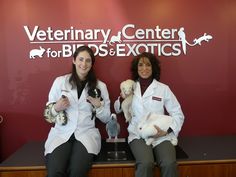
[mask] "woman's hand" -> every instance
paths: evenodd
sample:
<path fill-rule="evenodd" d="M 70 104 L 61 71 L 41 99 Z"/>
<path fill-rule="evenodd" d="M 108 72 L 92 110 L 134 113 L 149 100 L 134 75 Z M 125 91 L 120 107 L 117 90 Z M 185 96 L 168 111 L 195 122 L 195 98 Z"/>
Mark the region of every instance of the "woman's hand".
<path fill-rule="evenodd" d="M 59 112 L 64 110 L 70 106 L 70 103 L 68 98 L 64 96 L 58 100 L 54 106 L 55 111 Z"/>
<path fill-rule="evenodd" d="M 159 128 L 158 126 L 154 125 L 155 129 L 156 127 L 157 133 L 157 134 L 151 137 L 155 138 L 162 137 L 162 136 L 166 136 L 167 134 L 167 132 Z"/>
<path fill-rule="evenodd" d="M 102 103 L 101 104 L 100 98 L 94 98 L 90 96 L 88 96 L 87 99 L 95 108 L 97 108 L 101 107 Z"/>

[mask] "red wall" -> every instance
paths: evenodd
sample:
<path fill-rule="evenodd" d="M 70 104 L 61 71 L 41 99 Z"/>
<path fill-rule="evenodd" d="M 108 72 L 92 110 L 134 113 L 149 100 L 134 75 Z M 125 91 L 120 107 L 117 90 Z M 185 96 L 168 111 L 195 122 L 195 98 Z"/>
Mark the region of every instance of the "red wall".
<path fill-rule="evenodd" d="M 67 29 L 72 26 L 79 29 L 112 29 L 115 34 L 126 24 L 133 24 L 140 29 L 153 28 L 158 25 L 162 28 L 173 29 L 185 28 L 186 38 L 189 42 L 205 33 L 213 36 L 212 40 L 193 47 L 188 46 L 186 56 L 182 53 L 178 56 L 161 56 L 162 70 L 162 81 L 168 84 L 175 93 L 181 104 L 186 117 L 181 136 L 204 135 L 213 135 L 236 134 L 236 118 L 232 110 L 236 109 L 236 64 L 235 55 L 236 4 L 235 0 L 218 0 L 194 1 L 180 0 L 176 1 L 136 0 L 126 1 L 122 0 L 106 1 L 69 0 L 46 1 L 40 0 L 36 1 L 28 0 L 15 1 L 1 0 L 0 11 L 1 26 L 0 31 L 0 114 L 5 118 L 0 127 L 0 160 L 3 160 L 26 142 L 32 140 L 45 140 L 47 136 L 50 126 L 43 118 L 43 111 L 50 87 L 55 77 L 70 71 L 71 63 L 71 58 L 44 58 L 29 59 L 29 51 L 34 48 L 38 48 L 40 44 L 31 44 L 23 27 L 25 25 L 33 29 L 36 25 L 43 29 L 50 27 L 57 29 Z M 119 82 L 130 77 L 129 65 L 133 55 L 123 57 L 111 56 L 101 57 L 97 56 L 96 68 L 99 78 L 107 83 L 112 104 L 119 94 Z M 123 117 L 119 115 L 119 120 L 123 128 L 120 136 L 127 137 L 126 124 Z M 45 47 L 59 48 L 61 44 L 41 44 Z M 105 138 L 104 125 L 98 124 L 104 138 Z"/>

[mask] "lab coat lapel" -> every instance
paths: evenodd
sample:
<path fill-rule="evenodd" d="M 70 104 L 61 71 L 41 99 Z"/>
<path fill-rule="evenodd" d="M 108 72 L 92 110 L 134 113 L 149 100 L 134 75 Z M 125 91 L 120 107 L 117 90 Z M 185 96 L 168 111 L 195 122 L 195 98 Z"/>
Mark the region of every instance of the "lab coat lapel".
<path fill-rule="evenodd" d="M 67 92 L 65 96 L 67 96 L 68 97 L 70 101 L 77 102 L 78 102 L 77 89 L 75 88 L 72 89 L 71 84 L 70 86 L 69 82 L 65 82 L 64 86 L 63 84 L 62 90 L 66 91 Z"/>
<path fill-rule="evenodd" d="M 78 104 L 85 101 L 87 99 L 86 96 L 87 98 L 87 93 L 88 89 L 87 88 L 87 83 L 85 87 L 83 90 L 79 99 L 77 97 L 78 103 Z"/>
<path fill-rule="evenodd" d="M 79 99 L 78 100 L 78 95 L 77 88 L 76 88 L 72 90 L 71 91 L 71 95 L 74 101 L 78 104 L 84 101 L 85 99 L 86 101 L 87 91 L 88 91 L 87 84 L 86 85 L 81 94 Z"/>
<path fill-rule="evenodd" d="M 151 97 L 149 96 L 153 96 L 154 91 L 157 86 L 155 79 L 146 90 L 142 96 L 141 95 L 141 90 L 140 83 L 138 82 L 136 82 L 136 87 L 134 91 L 134 95 L 135 95 L 139 98 L 145 99 Z"/>
<path fill-rule="evenodd" d="M 156 81 L 154 79 L 153 81 L 146 90 L 143 95 L 143 99 L 150 98 L 148 97 L 153 96 L 155 88 L 157 87 Z"/>
<path fill-rule="evenodd" d="M 140 83 L 138 82 L 137 81 L 135 87 L 134 91 L 134 95 L 136 95 L 136 97 L 141 98 L 141 92 Z"/>

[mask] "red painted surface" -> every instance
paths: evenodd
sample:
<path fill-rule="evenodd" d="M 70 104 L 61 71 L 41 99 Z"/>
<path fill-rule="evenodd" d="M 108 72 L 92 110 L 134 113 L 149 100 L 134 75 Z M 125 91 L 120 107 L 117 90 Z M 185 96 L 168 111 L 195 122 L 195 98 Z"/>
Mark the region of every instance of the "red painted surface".
<path fill-rule="evenodd" d="M 25 143 L 32 140 L 45 140 L 47 136 L 50 126 L 43 118 L 43 111 L 47 96 L 53 80 L 56 76 L 69 72 L 71 67 L 71 59 L 50 59 L 46 58 L 29 60 L 29 52 L 33 47 L 38 48 L 39 45 L 30 44 L 23 27 L 25 25 L 30 27 L 39 26 L 44 29 L 50 26 L 57 29 L 69 28 L 73 26 L 82 29 L 93 29 L 102 28 L 117 31 L 126 24 L 134 24 L 139 28 L 151 28 L 158 25 L 162 28 L 177 28 L 184 27 L 188 40 L 190 41 L 206 32 L 214 37 L 210 42 L 203 42 L 201 46 L 189 47 L 186 55 L 181 54 L 177 57 L 160 57 L 162 64 L 162 81 L 170 86 L 181 104 L 186 117 L 181 136 L 236 134 L 236 120 L 234 113 L 236 106 L 236 74 L 235 45 L 236 37 L 235 33 L 236 25 L 236 4 L 234 0 L 218 0 L 196 1 L 179 0 L 174 2 L 170 1 L 144 1 L 140 0 L 130 1 L 87 1 L 83 0 L 75 1 L 68 1 L 58 0 L 54 2 L 50 1 L 33 1 L 29 0 L 15 1 L 2 0 L 0 7 L 0 17 L 1 23 L 0 36 L 0 114 L 5 118 L 0 126 L 0 160 L 3 160 Z M 126 57 L 110 57 L 97 57 L 96 68 L 99 78 L 107 83 L 112 104 L 119 94 L 119 83 L 123 80 L 129 78 L 129 67 L 132 56 Z M 121 115 L 119 120 L 123 128 L 120 137 L 127 137 L 126 129 L 127 125 Z M 104 125 L 99 123 L 99 127 L 104 138 L 107 136 L 104 130 Z"/>

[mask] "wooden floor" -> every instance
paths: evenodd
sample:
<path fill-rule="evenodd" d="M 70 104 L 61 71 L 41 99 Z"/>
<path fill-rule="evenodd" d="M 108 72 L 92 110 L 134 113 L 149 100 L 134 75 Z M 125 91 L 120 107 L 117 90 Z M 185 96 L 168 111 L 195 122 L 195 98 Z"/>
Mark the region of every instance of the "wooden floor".
<path fill-rule="evenodd" d="M 177 149 L 177 159 L 180 177 L 187 177 L 185 176 L 194 177 L 236 177 L 236 136 L 213 136 L 209 137 L 182 137 L 179 141 L 179 149 Z M 0 164 L 0 177 L 46 177 L 46 172 L 44 164 L 43 148 L 44 142 L 29 142 Z M 99 157 L 95 161 L 89 173 L 89 177 L 130 177 L 134 176 L 134 159 L 126 143 L 118 145 L 118 149 L 126 151 L 127 160 L 107 160 L 107 151 L 112 151 L 114 147 L 113 144 L 103 144 L 103 149 Z M 155 166 L 155 177 L 159 177 L 160 173 L 159 168 Z"/>

